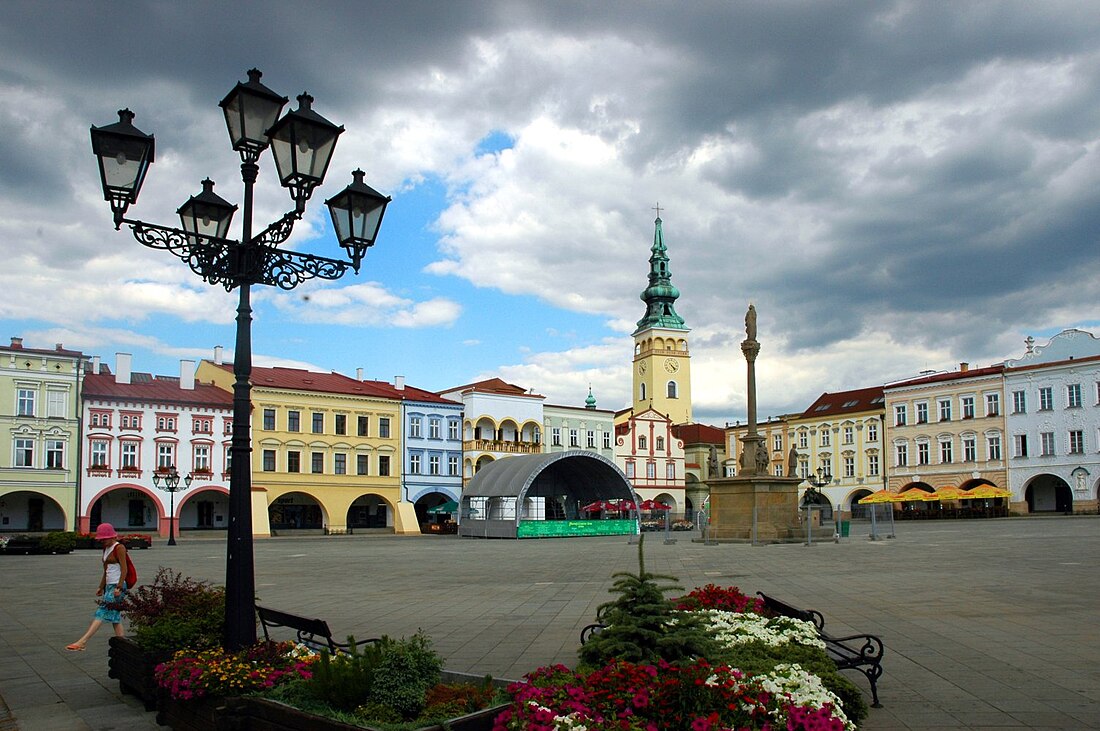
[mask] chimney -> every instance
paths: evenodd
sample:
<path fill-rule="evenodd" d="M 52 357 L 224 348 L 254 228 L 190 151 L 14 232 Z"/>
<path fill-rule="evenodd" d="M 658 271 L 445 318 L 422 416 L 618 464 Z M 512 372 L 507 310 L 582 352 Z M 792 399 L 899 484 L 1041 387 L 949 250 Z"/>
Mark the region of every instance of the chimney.
<path fill-rule="evenodd" d="M 959 368 L 960 372 L 964 372 L 962 373 L 968 372 L 969 368 L 969 363 L 967 362 L 960 362 L 960 366 Z"/>
<path fill-rule="evenodd" d="M 223 357 L 223 346 L 217 345 L 214 349 L 214 365 L 222 365 Z"/>
<path fill-rule="evenodd" d="M 180 388 L 183 390 L 194 390 L 195 386 L 195 361 L 191 360 L 180 360 Z"/>
<path fill-rule="evenodd" d="M 55 350 L 59 352 L 64 350 L 63 344 L 61 343 L 56 343 L 55 346 Z"/>
<path fill-rule="evenodd" d="M 403 391 L 405 387 L 405 376 L 395 376 L 394 383 L 395 389 L 399 391 Z"/>
<path fill-rule="evenodd" d="M 11 336 L 11 343 L 10 347 L 13 349 L 22 349 L 23 345 L 23 338 L 21 337 Z"/>
<path fill-rule="evenodd" d="M 363 367 L 362 369 L 361 367 L 356 369 L 356 380 L 359 381 L 363 381 Z"/>
<path fill-rule="evenodd" d="M 100 356 L 97 355 L 92 357 L 92 368 L 91 370 L 92 374 L 98 375 L 100 371 Z"/>
<path fill-rule="evenodd" d="M 127 353 L 116 353 L 116 365 L 115 382 L 119 384 L 131 384 L 131 379 L 132 355 Z"/>

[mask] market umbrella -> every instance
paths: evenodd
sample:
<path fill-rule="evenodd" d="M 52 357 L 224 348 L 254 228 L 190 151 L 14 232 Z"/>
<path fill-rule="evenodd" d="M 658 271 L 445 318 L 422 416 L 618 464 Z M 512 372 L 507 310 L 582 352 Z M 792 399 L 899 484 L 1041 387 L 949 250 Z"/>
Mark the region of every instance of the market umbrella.
<path fill-rule="evenodd" d="M 938 499 L 934 494 L 917 487 L 913 487 L 897 495 L 892 500 L 896 502 L 927 501 L 933 501 Z"/>
<path fill-rule="evenodd" d="M 982 499 L 1007 498 L 1012 496 L 1011 491 L 991 485 L 980 485 L 966 491 L 966 496 L 962 499 Z"/>
<path fill-rule="evenodd" d="M 641 510 L 652 511 L 654 510 L 659 511 L 666 511 L 671 510 L 671 506 L 667 505 L 656 500 L 646 500 L 641 502 L 639 506 Z"/>
<path fill-rule="evenodd" d="M 616 509 L 623 512 L 628 511 L 633 511 L 637 509 L 633 501 L 626 500 L 622 500 L 614 506 Z"/>
<path fill-rule="evenodd" d="M 459 511 L 459 506 L 457 502 L 452 500 L 428 509 L 426 513 L 433 514 L 453 514 Z"/>
<path fill-rule="evenodd" d="M 612 502 L 598 500 L 582 507 L 581 512 L 597 512 L 603 510 L 612 510 L 616 509 Z"/>
<path fill-rule="evenodd" d="M 930 497 L 926 499 L 932 499 L 945 500 L 949 501 L 954 500 L 967 499 L 971 497 L 966 491 L 956 487 L 948 486 L 939 489 L 935 492 L 931 494 L 934 498 Z"/>
<path fill-rule="evenodd" d="M 884 489 L 882 489 L 858 500 L 858 504 L 876 504 L 893 502 L 897 496 L 897 493 Z"/>

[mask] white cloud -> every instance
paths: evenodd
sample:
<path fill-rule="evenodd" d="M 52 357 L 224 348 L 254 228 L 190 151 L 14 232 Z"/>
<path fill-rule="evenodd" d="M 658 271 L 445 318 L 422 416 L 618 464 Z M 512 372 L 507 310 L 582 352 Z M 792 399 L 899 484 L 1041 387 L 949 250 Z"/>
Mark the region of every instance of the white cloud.
<path fill-rule="evenodd" d="M 275 306 L 295 320 L 307 323 L 337 324 L 354 327 L 382 327 L 415 328 L 450 326 L 459 318 L 463 309 L 459 303 L 441 296 L 419 302 L 395 295 L 378 282 L 366 282 L 342 287 L 306 287 L 297 297 L 291 296 L 272 299 Z"/>

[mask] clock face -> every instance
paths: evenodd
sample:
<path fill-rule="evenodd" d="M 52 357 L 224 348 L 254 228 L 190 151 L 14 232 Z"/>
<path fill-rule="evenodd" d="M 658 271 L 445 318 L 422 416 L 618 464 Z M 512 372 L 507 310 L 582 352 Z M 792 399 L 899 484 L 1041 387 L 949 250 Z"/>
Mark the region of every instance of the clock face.
<path fill-rule="evenodd" d="M 667 358 L 664 363 L 665 370 L 670 373 L 674 373 L 679 369 L 679 364 L 677 360 L 673 358 Z"/>
<path fill-rule="evenodd" d="M 647 369 L 647 361 L 641 361 L 638 365 L 638 372 L 643 375 Z"/>

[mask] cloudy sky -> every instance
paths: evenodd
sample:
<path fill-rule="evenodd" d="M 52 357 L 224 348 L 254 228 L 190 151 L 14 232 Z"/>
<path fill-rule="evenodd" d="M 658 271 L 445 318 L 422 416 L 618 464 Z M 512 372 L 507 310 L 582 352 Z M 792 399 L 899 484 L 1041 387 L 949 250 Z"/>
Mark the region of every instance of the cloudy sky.
<path fill-rule="evenodd" d="M 7 2 L 0 7 L 0 320 L 30 348 L 62 344 L 111 361 L 117 351 L 134 353 L 134 369 L 172 374 L 181 358 L 209 357 L 216 344 L 233 351 L 236 296 L 205 284 L 173 255 L 142 248 L 126 230 L 115 232 L 90 150 L 88 126 L 109 124 L 128 106 L 139 129 L 156 135 L 157 157 L 131 217 L 177 226 L 175 211 L 210 176 L 225 199 L 241 202 L 239 160 L 230 147 L 218 101 L 255 66 L 268 86 L 292 99 L 308 90 L 318 112 L 344 127 L 327 180 L 289 243 L 300 250 L 335 256 L 336 246 L 322 201 L 345 186 L 356 166 L 394 200 L 361 274 L 288 292 L 253 289 L 255 361 L 393 378 L 435 391 L 493 375 L 545 394 L 552 403 L 581 404 L 590 383 L 602 408 L 622 408 L 630 397 L 631 332 L 640 316 L 658 201 L 679 302 L 691 336 L 695 417 L 713 424 L 744 417 L 743 312 L 751 300 L 760 312 L 760 416 L 802 410 L 823 391 L 863 387 L 964 361 L 983 365 L 1022 354 L 1024 336 L 1044 339 L 1068 326 L 1098 330 L 1100 291 L 1100 14 L 1094 2 L 422 2 Z M 292 207 L 267 153 L 257 187 L 257 230 Z"/>

